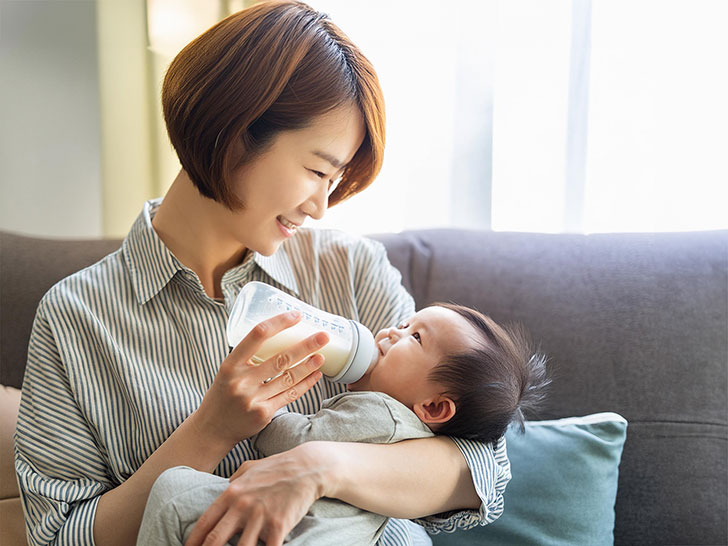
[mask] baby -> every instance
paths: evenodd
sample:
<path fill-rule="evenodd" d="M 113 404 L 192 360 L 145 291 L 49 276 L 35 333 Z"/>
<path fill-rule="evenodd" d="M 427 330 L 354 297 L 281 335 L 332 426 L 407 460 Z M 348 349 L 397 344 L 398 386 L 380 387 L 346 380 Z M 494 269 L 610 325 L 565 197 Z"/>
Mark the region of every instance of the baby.
<path fill-rule="evenodd" d="M 408 408 L 435 433 L 488 443 L 498 441 L 512 421 L 523 427 L 523 410 L 533 410 L 542 398 L 547 384 L 544 356 L 534 351 L 524 330 L 517 326 L 502 327 L 478 311 L 463 306 L 439 303 L 419 311 L 411 319 L 392 328 L 381 330 L 374 338 L 381 354 L 375 366 L 360 380 L 348 386 L 350 391 L 374 391 L 387 394 Z"/>
<path fill-rule="evenodd" d="M 522 327 L 501 327 L 487 316 L 467 307 L 440 303 L 421 310 L 410 319 L 392 328 L 383 329 L 374 336 L 380 355 L 374 366 L 358 381 L 348 386 L 349 391 L 326 400 L 317 414 L 278 413 L 270 424 L 251 440 L 264 457 L 291 449 L 302 443 L 315 440 L 390 443 L 440 434 L 493 444 L 493 450 L 504 450 L 503 436 L 510 423 L 517 423 L 523 431 L 524 410 L 532 410 L 540 401 L 548 384 L 544 356 L 533 350 Z M 180 495 L 166 504 L 162 512 L 151 517 L 146 514 L 137 544 L 183 544 L 197 520 L 229 483 L 227 479 L 178 466 L 165 472 L 165 479 L 180 480 L 189 485 L 189 496 Z M 316 501 L 307 514 L 287 537 L 286 544 L 375 544 L 385 527 L 388 518 L 355 507 L 334 499 L 323 498 Z M 156 485 L 151 494 L 163 495 Z M 229 542 L 236 545 L 238 535 Z"/>

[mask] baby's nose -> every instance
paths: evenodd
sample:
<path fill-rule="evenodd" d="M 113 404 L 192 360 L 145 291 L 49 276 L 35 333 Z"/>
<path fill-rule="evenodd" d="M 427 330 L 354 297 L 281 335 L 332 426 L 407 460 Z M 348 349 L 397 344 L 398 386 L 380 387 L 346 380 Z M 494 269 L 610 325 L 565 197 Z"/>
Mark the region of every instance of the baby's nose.
<path fill-rule="evenodd" d="M 390 328 L 387 335 L 391 342 L 394 342 L 401 337 L 401 333 L 400 329 L 396 328 Z"/>

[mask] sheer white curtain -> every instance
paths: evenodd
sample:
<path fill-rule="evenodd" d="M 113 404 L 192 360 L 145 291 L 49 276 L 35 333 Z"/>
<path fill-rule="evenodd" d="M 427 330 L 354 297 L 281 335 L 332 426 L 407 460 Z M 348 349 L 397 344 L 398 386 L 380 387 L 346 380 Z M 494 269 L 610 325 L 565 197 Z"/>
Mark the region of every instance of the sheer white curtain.
<path fill-rule="evenodd" d="M 375 1 L 310 0 L 315 7 L 327 12 L 364 50 L 378 69 L 387 99 L 389 140 L 384 170 L 374 186 L 359 197 L 332 210 L 323 222 L 354 231 L 367 232 L 434 226 L 492 227 L 497 230 L 557 232 L 662 231 L 728 228 L 728 68 L 728 2 L 713 0 L 497 0 L 481 2 Z"/>
<path fill-rule="evenodd" d="M 728 32 L 728 3 L 718 0 L 609 0 L 568 0 L 545 2 L 522 0 L 499 3 L 499 29 L 495 92 L 493 229 L 512 230 L 595 232 L 616 231 L 665 231 L 728 228 L 728 155 Z"/>
<path fill-rule="evenodd" d="M 592 21 L 592 68 L 589 108 L 589 134 L 583 228 L 587 231 L 653 231 L 728 228 L 728 2 L 721 0 L 643 0 L 639 1 L 613 0 L 608 2 L 594 1 Z"/>
<path fill-rule="evenodd" d="M 310 0 L 312 6 L 328 14 L 363 51 L 375 66 L 384 90 L 387 112 L 387 145 L 383 170 L 372 186 L 356 198 L 332 208 L 318 225 L 335 227 L 353 232 L 367 233 L 436 226 L 490 227 L 491 142 L 495 0 L 445 3 L 433 0 L 406 1 L 376 0 Z"/>

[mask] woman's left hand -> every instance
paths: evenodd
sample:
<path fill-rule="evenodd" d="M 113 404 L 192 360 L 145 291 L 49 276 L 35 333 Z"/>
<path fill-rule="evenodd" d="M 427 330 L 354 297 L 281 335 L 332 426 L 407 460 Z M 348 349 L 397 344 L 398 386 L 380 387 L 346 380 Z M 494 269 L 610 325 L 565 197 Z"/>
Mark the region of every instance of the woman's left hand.
<path fill-rule="evenodd" d="M 325 495 L 332 468 L 333 461 L 328 458 L 321 442 L 308 442 L 289 451 L 259 460 L 245 462 L 231 478 L 229 487 L 208 508 L 195 525 L 185 546 L 222 546 L 237 533 L 242 532 L 238 546 L 255 546 L 260 538 L 269 546 L 279 546 L 316 500 Z"/>

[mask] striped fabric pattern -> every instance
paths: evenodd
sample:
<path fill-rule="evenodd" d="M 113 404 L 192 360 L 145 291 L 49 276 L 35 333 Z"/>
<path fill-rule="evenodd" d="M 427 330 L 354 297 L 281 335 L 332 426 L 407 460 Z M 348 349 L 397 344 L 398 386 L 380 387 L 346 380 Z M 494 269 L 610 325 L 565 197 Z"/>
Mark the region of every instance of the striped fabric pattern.
<path fill-rule="evenodd" d="M 16 435 L 16 466 L 31 544 L 93 545 L 93 522 L 99 496 L 124 482 L 200 403 L 229 350 L 225 336 L 226 321 L 238 291 L 253 279 L 271 284 L 321 309 L 354 319 L 376 332 L 414 314 L 414 302 L 402 287 L 400 273 L 390 265 L 382 244 L 334 231 L 301 229 L 270 258 L 251 253 L 241 265 L 226 272 L 222 280 L 223 302 L 208 298 L 196 274 L 180 263 L 157 236 L 150 221 L 162 200 L 151 200 L 146 205 L 118 251 L 53 286 L 40 302 L 31 336 Z M 494 446 L 456 440 L 470 467 L 482 504 L 480 510 L 443 514 L 418 521 L 432 532 L 484 524 L 497 518 L 502 510 L 502 492 L 511 475 L 503 441 Z M 344 386 L 322 380 L 302 398 L 289 405 L 290 412 L 314 413 L 325 399 L 344 391 Z M 238 444 L 221 462 L 214 473 L 228 478 L 243 461 L 259 457 L 247 440 Z M 413 522 L 391 519 L 379 544 L 394 545 L 413 544 Z"/>

